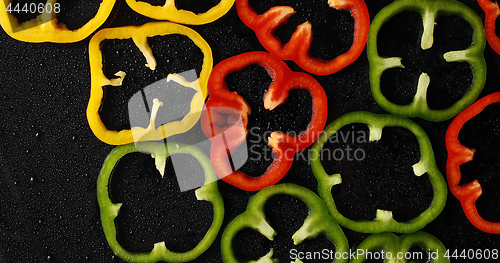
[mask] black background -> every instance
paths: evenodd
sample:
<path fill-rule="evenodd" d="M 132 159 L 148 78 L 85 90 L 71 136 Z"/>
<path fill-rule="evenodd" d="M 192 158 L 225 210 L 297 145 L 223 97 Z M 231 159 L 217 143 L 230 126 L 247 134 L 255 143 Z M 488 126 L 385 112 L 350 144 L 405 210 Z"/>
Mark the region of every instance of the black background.
<path fill-rule="evenodd" d="M 109 248 L 102 229 L 96 195 L 96 182 L 102 162 L 113 147 L 100 141 L 94 136 L 87 123 L 86 109 L 90 93 L 90 71 L 88 59 L 88 44 L 90 37 L 78 43 L 68 44 L 35 44 L 18 42 L 2 31 L 0 35 L 1 60 L 0 73 L 0 262 L 122 262 Z M 210 214 L 209 204 L 207 210 L 188 206 L 175 206 L 177 210 L 161 210 L 167 203 L 187 200 L 194 192 L 176 194 L 175 179 L 162 179 L 152 166 L 151 158 L 142 156 L 135 162 L 127 162 L 131 167 L 137 163 L 139 176 L 134 176 L 135 168 L 127 169 L 114 186 L 125 189 L 115 195 L 126 205 L 129 199 L 131 220 L 124 220 L 123 242 L 128 249 L 146 252 L 156 242 L 164 240 L 173 247 L 191 246 L 202 231 L 188 227 L 200 223 L 202 229 L 208 226 L 211 220 L 199 215 Z M 406 199 L 414 193 L 404 189 L 382 188 L 389 186 L 407 185 L 412 176 L 405 177 L 396 173 L 370 175 L 371 170 L 393 171 L 412 163 L 391 159 L 400 156 L 412 156 L 416 151 L 390 145 L 411 145 L 411 139 L 396 136 L 367 150 L 367 155 L 377 156 L 378 160 L 388 160 L 389 165 L 366 162 L 350 167 L 363 170 L 367 173 L 360 182 L 374 186 L 375 191 L 386 203 L 401 214 L 411 214 L 425 208 L 430 195 L 429 188 L 422 188 L 421 198 Z M 363 52 L 357 61 L 341 71 L 330 76 L 315 76 L 328 95 L 328 124 L 347 112 L 359 110 L 387 113 L 376 104 L 371 95 L 366 52 Z M 280 261 L 288 261 L 291 236 L 298 228 L 307 214 L 305 206 L 290 196 L 271 199 L 266 209 L 269 220 L 279 233 L 274 244 L 251 231 L 244 231 L 235 245 L 239 256 L 256 260 L 273 246 Z M 449 193 L 446 207 L 439 217 L 421 230 L 435 235 L 449 250 L 500 248 L 500 236 L 481 232 L 471 225 L 465 217 L 458 201 Z M 224 59 L 247 51 L 264 50 L 251 30 L 240 21 L 234 6 L 224 17 L 208 25 L 192 26 L 212 47 L 215 64 Z M 226 212 L 223 226 L 214 244 L 194 262 L 221 262 L 220 249 L 220 237 L 225 227 L 234 217 L 243 212 L 249 199 L 254 193 L 245 192 L 220 181 L 219 188 L 224 198 Z M 460 94 L 468 85 L 461 84 L 462 70 L 439 71 L 427 62 L 416 40 L 398 48 L 394 54 L 417 62 L 409 70 L 430 66 L 435 74 L 456 76 L 445 80 L 444 96 L 435 95 L 432 99 L 448 104 L 450 99 L 446 92 L 455 88 Z M 478 178 L 491 191 L 486 199 L 480 200 L 480 213 L 484 212 L 492 220 L 500 221 L 499 173 L 492 172 L 488 178 L 482 178 L 480 169 L 472 166 L 467 169 L 470 179 Z M 468 126 L 467 140 L 472 144 L 489 145 L 493 156 L 499 149 L 494 147 L 499 128 L 498 116 L 493 112 L 475 125 Z M 434 123 L 419 119 L 414 119 L 428 134 L 433 145 L 439 170 L 445 175 L 446 153 L 444 135 L 450 121 Z M 123 0 L 118 2 L 113 14 L 104 26 L 109 27 L 140 25 L 152 20 L 134 13 Z M 317 184 L 306 160 L 298 160 L 281 182 L 293 182 L 315 191 Z M 488 78 L 481 97 L 499 90 L 499 79 L 495 74 L 500 68 L 500 57 L 487 45 L 485 52 L 488 68 Z M 347 12 L 337 14 L 331 21 L 317 31 L 330 30 L 349 37 L 352 32 L 352 23 Z M 409 17 L 385 30 L 393 33 L 403 39 L 419 33 L 419 20 Z M 467 42 L 470 38 L 462 23 L 451 22 L 434 37 L 448 37 Z M 235 76 L 243 95 L 257 82 L 265 89 L 266 80 L 259 77 L 249 79 L 253 71 L 259 76 L 259 70 L 251 70 Z M 95 13 L 95 6 L 86 5 L 84 1 L 76 1 L 77 8 L 67 11 L 66 19 L 83 18 Z M 329 35 L 314 43 L 318 56 L 333 56 L 329 48 L 336 47 L 338 39 Z M 299 19 L 320 17 L 324 5 L 297 13 L 298 20 L 292 20 L 282 34 L 289 34 Z M 353 250 L 368 234 L 360 234 L 343 228 Z M 368 0 L 367 4 L 372 19 L 379 10 L 392 1 Z M 369 210 L 367 214 L 374 213 L 370 201 L 365 199 L 370 204 L 355 202 L 349 204 L 351 212 Z M 320 239 L 305 246 L 311 251 L 332 248 L 327 241 Z M 484 14 L 475 1 L 462 1 L 472 8 L 484 19 Z M 124 57 L 135 63 L 128 63 L 127 67 L 143 68 L 145 61 Z M 498 163 L 498 157 L 483 160 L 479 168 Z M 143 88 L 155 80 L 150 78 L 134 84 Z M 452 259 L 453 262 L 495 262 L 482 260 Z M 115 101 L 126 103 L 128 98 L 110 94 Z M 270 6 L 289 3 L 284 1 L 265 1 Z M 251 118 L 260 118 L 267 114 L 255 110 Z M 133 200 L 141 200 L 140 207 L 133 213 Z M 290 99 L 292 103 L 303 98 L 307 106 L 307 98 L 299 95 Z M 267 164 L 255 163 L 256 174 Z M 197 6 L 194 1 L 178 2 L 187 6 Z M 483 135 L 482 131 L 490 126 L 493 132 Z M 301 71 L 294 63 L 290 62 L 292 70 Z M 293 122 L 285 121 L 286 127 L 293 127 Z M 349 43 L 344 43 L 339 46 L 345 49 Z M 294 0 L 290 0 L 290 5 L 299 4 Z M 283 119 L 278 116 L 268 122 Z M 128 118 L 116 113 L 117 118 Z M 298 107 L 287 106 L 290 111 Z"/>

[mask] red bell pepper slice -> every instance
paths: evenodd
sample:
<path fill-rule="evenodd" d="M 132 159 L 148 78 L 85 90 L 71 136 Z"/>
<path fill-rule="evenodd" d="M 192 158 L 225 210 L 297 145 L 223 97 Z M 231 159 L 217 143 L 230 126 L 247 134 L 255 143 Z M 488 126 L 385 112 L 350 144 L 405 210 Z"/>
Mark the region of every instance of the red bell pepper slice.
<path fill-rule="evenodd" d="M 487 106 L 494 103 L 500 103 L 500 92 L 496 92 L 485 97 L 479 100 L 461 113 L 451 122 L 446 134 L 446 147 L 448 152 L 447 167 L 447 177 L 449 186 L 452 193 L 460 202 L 465 214 L 471 223 L 477 228 L 487 233 L 500 234 L 500 222 L 493 222 L 483 219 L 478 213 L 475 202 L 482 193 L 482 189 L 477 179 L 467 184 L 459 185 L 461 178 L 461 172 L 459 166 L 464 163 L 472 161 L 476 149 L 471 149 L 461 145 L 458 139 L 459 132 L 465 123 L 478 114 Z"/>
<path fill-rule="evenodd" d="M 277 6 L 270 9 L 262 15 L 258 15 L 255 11 L 249 4 L 249 0 L 236 0 L 236 6 L 240 19 L 250 28 L 255 32 L 260 42 L 269 53 L 283 60 L 291 60 L 298 64 L 301 68 L 310 73 L 318 75 L 327 75 L 332 74 L 340 70 L 354 62 L 360 55 L 366 44 L 370 23 L 370 19 L 367 7 L 363 0 L 329 0 L 328 3 L 332 8 L 339 10 L 349 10 L 355 21 L 354 29 L 353 43 L 350 49 L 345 53 L 340 55 L 334 59 L 329 61 L 311 57 L 309 52 L 312 41 L 313 32 L 311 23 L 307 21 L 297 27 L 289 42 L 284 44 L 272 33 L 281 25 L 286 24 L 290 16 L 294 14 L 295 10 L 291 7 L 287 6 Z"/>
<path fill-rule="evenodd" d="M 485 13 L 485 19 L 484 23 L 485 29 L 485 35 L 487 40 L 489 44 L 496 53 L 500 55 L 500 38 L 496 34 L 495 29 L 496 27 L 495 22 L 497 18 L 500 14 L 500 9 L 497 2 L 493 2 L 490 0 L 478 0 L 479 4 Z"/>
<path fill-rule="evenodd" d="M 256 191 L 275 184 L 285 175 L 292 165 L 295 153 L 308 147 L 318 138 L 325 126 L 327 115 L 327 98 L 322 86 L 312 77 L 306 73 L 292 72 L 284 62 L 265 52 L 254 51 L 242 54 L 229 58 L 219 63 L 213 70 L 208 82 L 209 99 L 206 103 L 206 109 L 202 115 L 201 125 L 205 135 L 212 141 L 211 156 L 211 162 L 215 172 L 224 181 L 234 186 L 247 191 Z M 251 113 L 250 107 L 243 97 L 234 92 L 230 91 L 225 79 L 229 73 L 241 70 L 252 64 L 263 66 L 273 80 L 263 99 L 264 106 L 267 110 L 272 110 L 284 103 L 288 96 L 288 92 L 292 89 L 303 89 L 308 91 L 312 98 L 312 118 L 306 130 L 297 135 L 283 133 L 276 131 L 272 132 L 268 140 L 273 152 L 273 161 L 264 174 L 258 177 L 253 177 L 233 168 L 228 158 L 228 154 L 234 150 L 246 140 L 247 132 L 248 117 Z M 220 139 L 219 135 L 223 135 L 224 139 Z"/>

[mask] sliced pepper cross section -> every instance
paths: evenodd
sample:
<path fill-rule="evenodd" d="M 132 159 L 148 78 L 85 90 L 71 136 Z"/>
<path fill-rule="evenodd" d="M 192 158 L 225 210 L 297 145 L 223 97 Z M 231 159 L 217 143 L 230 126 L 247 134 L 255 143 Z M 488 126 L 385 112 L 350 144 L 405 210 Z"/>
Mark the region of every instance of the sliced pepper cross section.
<path fill-rule="evenodd" d="M 368 38 L 367 53 L 370 66 L 370 80 L 373 97 L 380 106 L 391 113 L 408 117 L 418 117 L 432 121 L 443 121 L 453 117 L 473 103 L 483 89 L 486 79 L 486 64 L 483 54 L 485 43 L 484 29 L 480 18 L 475 12 L 460 2 L 451 0 L 396 0 L 381 10 L 373 20 Z M 419 78 L 416 94 L 412 103 L 408 105 L 398 105 L 388 100 L 381 91 L 381 78 L 384 71 L 391 68 L 404 68 L 400 57 L 391 57 L 387 58 L 379 56 L 377 46 L 377 36 L 383 24 L 396 15 L 404 11 L 414 11 L 421 15 L 423 23 L 423 31 L 420 45 L 423 50 L 431 48 L 433 44 L 433 37 L 436 18 L 441 15 L 456 15 L 466 20 L 471 26 L 473 30 L 473 37 L 471 46 L 464 50 L 447 52 L 443 56 L 447 62 L 466 62 L 471 66 L 473 79 L 470 87 L 461 99 L 448 108 L 439 110 L 430 109 L 427 104 L 427 89 L 432 79 L 423 71 Z"/>
<path fill-rule="evenodd" d="M 460 202 L 464 212 L 468 219 L 474 226 L 482 231 L 495 234 L 500 234 L 500 222 L 493 222 L 483 219 L 478 213 L 475 202 L 482 195 L 482 189 L 480 184 L 476 178 L 473 182 L 460 185 L 461 177 L 460 165 L 464 163 L 472 161 L 476 150 L 468 148 L 462 145 L 458 139 L 459 133 L 465 123 L 483 111 L 485 107 L 494 103 L 500 103 L 500 92 L 496 92 L 485 97 L 479 100 L 461 113 L 451 122 L 446 134 L 446 147 L 448 152 L 447 167 L 447 176 L 449 187 L 452 193 Z"/>
<path fill-rule="evenodd" d="M 154 6 L 147 2 L 135 0 L 125 0 L 131 9 L 142 15 L 159 20 L 168 20 L 174 22 L 183 24 L 198 25 L 210 23 L 218 19 L 227 13 L 233 5 L 235 0 L 220 0 L 220 2 L 205 13 L 197 14 L 187 10 L 178 10 L 175 4 L 175 0 L 165 0 L 165 4 L 162 6 Z"/>
<path fill-rule="evenodd" d="M 497 2 L 493 2 L 492 0 L 478 0 L 478 2 L 485 14 L 485 20 L 484 22 L 486 39 L 495 52 L 500 55 L 500 39 L 495 32 L 496 28 L 496 20 L 500 14 L 500 9 Z"/>
<path fill-rule="evenodd" d="M 196 258 L 209 248 L 216 238 L 223 221 L 224 211 L 224 206 L 222 198 L 219 192 L 216 180 L 216 176 L 210 166 L 210 162 L 203 152 L 194 146 L 174 143 L 161 144 L 153 143 L 140 143 L 136 145 L 130 144 L 119 146 L 112 150 L 104 162 L 99 175 L 97 183 L 97 196 L 101 214 L 102 225 L 107 241 L 114 253 L 124 260 L 131 262 L 155 262 L 159 261 L 176 262 L 183 262 L 190 261 Z M 202 166 L 205 173 L 205 185 L 195 191 L 195 194 L 198 200 L 204 200 L 210 202 L 213 206 L 214 216 L 212 224 L 201 241 L 192 250 L 185 252 L 175 252 L 171 251 L 165 246 L 165 242 L 155 243 L 153 250 L 149 253 L 135 253 L 127 251 L 117 240 L 117 232 L 115 221 L 122 205 L 121 203 L 113 203 L 109 195 L 110 191 L 109 187 L 112 174 L 115 167 L 120 159 L 127 154 L 139 151 L 145 153 L 164 155 L 166 151 L 166 157 L 176 154 L 189 154 L 196 158 Z"/>
<path fill-rule="evenodd" d="M 230 184 L 246 191 L 256 191 L 276 183 L 285 175 L 292 165 L 295 153 L 305 149 L 317 139 L 325 125 L 327 114 L 327 101 L 325 92 L 319 83 L 308 74 L 291 71 L 285 63 L 268 53 L 256 51 L 242 54 L 229 58 L 219 63 L 214 69 L 210 77 L 208 85 L 209 98 L 201 122 L 204 133 L 212 141 L 211 160 L 214 170 L 221 179 Z M 277 131 L 272 132 L 268 139 L 274 155 L 273 161 L 264 174 L 258 177 L 252 177 L 241 171 L 234 170 L 227 155 L 228 151 L 232 152 L 246 140 L 247 133 L 248 117 L 251 113 L 250 107 L 243 97 L 229 90 L 225 78 L 229 73 L 240 70 L 252 64 L 256 64 L 265 68 L 273 80 L 263 99 L 264 106 L 267 110 L 272 110 L 284 103 L 288 96 L 288 92 L 292 89 L 303 89 L 309 92 L 312 98 L 312 116 L 306 130 L 297 135 L 284 133 Z M 225 135 L 226 140 L 220 140 L 219 135 Z M 240 122 L 234 123 L 233 119 L 240 119 Z"/>
<path fill-rule="evenodd" d="M 256 230 L 270 240 L 273 241 L 276 232 L 269 223 L 264 212 L 264 205 L 272 196 L 279 195 L 289 195 L 298 198 L 306 204 L 310 211 L 302 226 L 296 231 L 292 237 L 294 245 L 298 245 L 307 239 L 313 239 L 320 235 L 324 235 L 328 240 L 334 244 L 336 253 L 342 254 L 346 254 L 349 249 L 347 240 L 342 230 L 336 222 L 329 216 L 324 204 L 320 198 L 309 189 L 293 184 L 280 184 L 268 187 L 258 192 L 249 202 L 246 211 L 238 216 L 232 221 L 228 225 L 222 236 L 221 245 L 222 258 L 225 263 L 232 263 L 241 262 L 236 256 L 233 250 L 233 241 L 237 233 L 246 228 L 248 228 Z M 272 258 L 273 249 L 269 253 L 255 262 L 278 262 Z M 347 262 L 347 257 L 335 259 L 335 263 Z M 295 263 L 302 262 L 298 258 Z"/>
<path fill-rule="evenodd" d="M 212 51 L 206 41 L 195 31 L 187 27 L 173 23 L 167 22 L 156 22 L 146 24 L 138 27 L 132 26 L 105 29 L 98 32 L 91 40 L 89 46 L 89 55 L 91 74 L 91 94 L 87 110 L 87 118 L 90 126 L 95 135 L 103 142 L 113 145 L 120 145 L 133 142 L 140 138 L 140 141 L 149 141 L 160 140 L 175 134 L 183 133 L 193 127 L 199 119 L 203 108 L 203 104 L 207 94 L 207 82 L 213 66 Z M 133 127 L 129 130 L 114 131 L 107 128 L 102 121 L 99 112 L 104 94 L 103 87 L 108 85 L 117 86 L 121 86 L 123 80 L 126 76 L 126 72 L 118 71 L 115 75 L 118 77 L 114 79 L 109 79 L 105 76 L 103 68 L 103 56 L 101 50 L 101 43 L 108 39 L 123 39 L 132 38 L 133 41 L 143 54 L 146 61 L 146 67 L 155 70 L 156 66 L 156 60 L 147 39 L 148 37 L 169 35 L 170 34 L 180 34 L 188 37 L 200 48 L 204 55 L 202 69 L 198 79 L 191 82 L 187 81 L 184 77 L 179 74 L 169 74 L 166 81 L 174 81 L 186 87 L 193 88 L 196 92 L 190 104 L 190 111 L 182 120 L 170 122 L 162 125 L 158 128 L 154 127 L 154 120 L 152 119 L 150 123 L 150 127 Z"/>
<path fill-rule="evenodd" d="M 446 184 L 442 175 L 436 165 L 431 144 L 427 135 L 421 127 L 408 119 L 392 115 L 379 115 L 367 112 L 352 112 L 342 116 L 326 127 L 324 133 L 314 145 L 311 154 L 311 164 L 312 170 L 318 182 L 318 192 L 320 196 L 325 202 L 329 211 L 332 216 L 339 224 L 357 232 L 368 233 L 390 232 L 407 233 L 414 232 L 422 228 L 437 217 L 444 208 L 447 196 Z M 331 190 L 333 186 L 342 183 L 342 178 L 340 174 L 335 174 L 331 175 L 327 174 L 321 163 L 320 156 L 323 146 L 327 140 L 343 127 L 355 123 L 362 123 L 368 125 L 370 132 L 370 141 L 376 141 L 380 139 L 382 135 L 383 128 L 388 126 L 405 128 L 413 133 L 417 138 L 420 149 L 420 160 L 417 164 L 413 165 L 413 171 L 416 176 L 421 176 L 427 174 L 433 188 L 434 196 L 428 208 L 418 216 L 406 222 L 398 222 L 392 216 L 392 212 L 381 209 L 377 210 L 376 218 L 372 221 L 356 221 L 345 217 L 337 209 Z"/>
<path fill-rule="evenodd" d="M 274 36 L 274 31 L 279 27 L 287 23 L 288 19 L 296 12 L 293 8 L 288 6 L 277 6 L 270 9 L 262 15 L 258 15 L 249 4 L 249 0 L 237 0 L 236 5 L 239 16 L 244 23 L 255 32 L 260 42 L 268 52 L 283 60 L 291 60 L 298 64 L 301 68 L 310 73 L 318 75 L 327 75 L 332 74 L 348 66 L 358 58 L 363 50 L 366 43 L 370 24 L 370 19 L 367 7 L 363 0 L 328 0 L 330 7 L 340 10 L 349 10 L 355 21 L 353 43 L 350 49 L 345 53 L 340 55 L 334 59 L 329 61 L 311 57 L 309 52 L 313 37 L 312 26 L 310 22 L 305 22 L 297 27 L 288 43 L 282 44 L 278 37 Z"/>
<path fill-rule="evenodd" d="M 27 21 L 23 23 L 19 23 L 17 18 L 6 10 L 9 4 L 14 5 L 12 0 L 2 0 L 0 3 L 0 24 L 7 34 L 13 38 L 21 41 L 30 42 L 47 42 L 66 43 L 77 42 L 84 39 L 90 35 L 102 25 L 106 21 L 114 6 L 116 0 L 103 0 L 96 15 L 82 27 L 75 30 L 68 30 L 64 24 L 59 23 L 56 17 L 58 14 L 56 7 L 60 4 L 55 0 L 48 0 L 43 9 L 42 13 L 34 19 Z"/>

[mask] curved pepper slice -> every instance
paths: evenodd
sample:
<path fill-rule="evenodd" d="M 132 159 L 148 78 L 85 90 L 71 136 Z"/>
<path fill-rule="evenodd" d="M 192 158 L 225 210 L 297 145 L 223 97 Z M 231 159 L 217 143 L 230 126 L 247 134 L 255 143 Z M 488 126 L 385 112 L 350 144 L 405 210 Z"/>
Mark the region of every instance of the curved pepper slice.
<path fill-rule="evenodd" d="M 312 170 L 318 182 L 318 192 L 320 196 L 325 202 L 329 211 L 332 216 L 339 224 L 357 232 L 368 233 L 390 232 L 409 233 L 419 230 L 433 220 L 440 214 L 444 207 L 446 202 L 447 192 L 446 184 L 442 175 L 436 165 L 434 155 L 430 141 L 426 133 L 420 126 L 408 119 L 392 115 L 380 115 L 367 112 L 352 112 L 342 116 L 327 126 L 324 133 L 314 145 L 311 154 L 311 164 Z M 383 128 L 388 126 L 405 128 L 413 133 L 417 138 L 420 149 L 420 160 L 417 164 L 413 165 L 413 169 L 416 176 L 420 176 L 427 173 L 433 188 L 434 196 L 430 205 L 426 210 L 416 217 L 406 222 L 398 222 L 392 218 L 392 211 L 377 210 L 376 218 L 372 221 L 355 221 L 345 217 L 337 210 L 331 191 L 331 189 L 334 185 L 342 183 L 342 179 L 340 174 L 328 175 L 325 171 L 321 163 L 319 156 L 326 141 L 332 136 L 341 128 L 352 123 L 360 123 L 367 124 L 370 130 L 370 141 L 376 141 L 381 138 Z"/>
<path fill-rule="evenodd" d="M 477 179 L 472 182 L 460 185 L 461 176 L 460 165 L 464 163 L 472 161 L 475 151 L 462 145 L 458 139 L 459 133 L 465 123 L 478 114 L 487 106 L 494 103 L 500 103 L 500 92 L 496 92 L 485 97 L 479 100 L 461 113 L 451 122 L 446 134 L 446 147 L 448 152 L 447 167 L 447 176 L 449 187 L 452 193 L 460 202 L 464 212 L 468 219 L 474 226 L 482 231 L 495 234 L 500 234 L 500 222 L 491 222 L 483 219 L 478 213 L 475 202 L 482 193 L 482 189 Z"/>
<path fill-rule="evenodd" d="M 235 0 L 222 0 L 215 6 L 206 12 L 201 14 L 196 14 L 190 11 L 184 10 L 178 10 L 175 5 L 175 0 L 165 0 L 165 4 L 162 6 L 154 6 L 146 2 L 134 0 L 126 0 L 127 4 L 135 11 L 140 14 L 158 20 L 168 20 L 174 22 L 183 24 L 198 25 L 210 23 L 218 19 L 227 13 L 233 5 Z"/>
<path fill-rule="evenodd" d="M 7 11 L 7 5 L 12 4 L 12 0 L 0 1 L 0 24 L 8 35 L 17 40 L 28 42 L 47 42 L 66 43 L 77 42 L 86 38 L 96 30 L 106 21 L 112 10 L 116 0 L 103 0 L 96 15 L 81 28 L 74 30 L 69 30 L 63 23 L 58 23 L 57 16 L 53 9 L 45 8 L 43 13 L 31 20 L 23 23 L 19 23 L 17 18 L 12 14 Z M 54 6 L 58 0 L 48 0 L 46 5 Z"/>
<path fill-rule="evenodd" d="M 201 120 L 204 133 L 212 141 L 211 160 L 214 170 L 221 179 L 230 184 L 246 191 L 256 191 L 276 183 L 282 178 L 291 167 L 295 153 L 308 147 L 317 139 L 325 125 L 327 114 L 327 101 L 325 92 L 319 83 L 308 74 L 291 71 L 283 61 L 277 59 L 268 53 L 256 51 L 242 54 L 226 59 L 215 66 L 208 82 L 209 99 L 206 103 L 206 110 Z M 252 177 L 240 171 L 234 171 L 227 157 L 227 150 L 231 151 L 235 149 L 246 140 L 248 117 L 251 113 L 251 109 L 245 100 L 235 92 L 230 91 L 225 79 L 229 73 L 240 70 L 252 64 L 256 64 L 265 68 L 273 80 L 267 91 L 263 100 L 266 109 L 272 110 L 284 103 L 288 96 L 288 91 L 292 89 L 303 89 L 308 91 L 312 98 L 312 117 L 307 129 L 298 135 L 288 134 L 274 131 L 269 138 L 269 145 L 273 148 L 274 160 L 264 174 L 258 177 Z M 239 126 L 227 122 L 241 117 L 242 121 Z M 228 142 L 223 143 L 216 136 L 223 132 Z"/>
<path fill-rule="evenodd" d="M 224 213 L 224 206 L 223 201 L 218 189 L 215 174 L 211 168 L 209 160 L 202 151 L 195 147 L 182 144 L 172 143 L 163 144 L 151 143 L 141 143 L 136 146 L 133 144 L 119 146 L 112 150 L 104 162 L 99 175 L 97 183 L 97 196 L 100 209 L 103 229 L 107 240 L 114 253 L 124 260 L 131 262 L 156 262 L 161 260 L 171 262 L 184 262 L 193 260 L 209 248 L 215 239 L 222 224 Z M 121 207 L 122 203 L 113 203 L 109 195 L 109 185 L 113 170 L 120 159 L 127 154 L 140 151 L 155 154 L 165 154 L 165 149 L 167 157 L 174 154 L 187 154 L 191 155 L 197 159 L 203 168 L 205 173 L 205 185 L 195 191 L 196 196 L 198 200 L 204 200 L 210 202 L 213 206 L 214 216 L 213 221 L 211 226 L 203 238 L 196 247 L 189 251 L 180 253 L 171 251 L 167 249 L 164 242 L 156 243 L 153 249 L 150 253 L 133 253 L 128 251 L 120 245 L 117 239 L 117 232 L 115 221 Z"/>
<path fill-rule="evenodd" d="M 381 10 L 373 20 L 368 38 L 367 53 L 370 66 L 370 80 L 373 96 L 377 103 L 388 112 L 407 117 L 418 117 L 432 121 L 443 121 L 453 117 L 473 103 L 483 89 L 486 79 L 486 63 L 483 54 L 485 44 L 484 29 L 481 20 L 477 14 L 465 5 L 457 1 L 449 0 L 396 0 Z M 417 12 L 422 16 L 423 28 L 421 47 L 424 51 L 432 47 L 435 22 L 438 15 L 456 15 L 466 20 L 471 26 L 473 30 L 473 38 L 471 46 L 464 50 L 447 52 L 443 56 L 447 62 L 466 62 L 470 64 L 473 77 L 471 85 L 463 97 L 449 108 L 440 110 L 433 110 L 428 107 L 426 95 L 428 86 L 431 80 L 424 71 L 420 76 L 416 94 L 412 103 L 408 105 L 399 105 L 390 101 L 383 95 L 380 85 L 382 73 L 387 69 L 400 67 L 404 68 L 399 57 L 384 58 L 379 56 L 377 46 L 377 36 L 383 24 L 397 14 L 408 10 Z"/>
<path fill-rule="evenodd" d="M 500 54 L 500 38 L 496 34 L 495 30 L 496 26 L 496 20 L 500 14 L 500 9 L 497 2 L 493 2 L 490 0 L 478 0 L 478 2 L 485 14 L 485 22 L 484 20 L 485 32 L 486 38 L 489 44 L 497 54 Z"/>
<path fill-rule="evenodd" d="M 289 195 L 298 198 L 306 204 L 310 210 L 308 217 L 304 220 L 304 224 L 296 231 L 292 237 L 295 246 L 301 244 L 304 240 L 314 238 L 321 234 L 334 244 L 336 252 L 343 253 L 348 253 L 349 248 L 347 240 L 342 230 L 336 222 L 329 216 L 324 204 L 320 198 L 315 193 L 308 189 L 294 184 L 280 184 L 268 187 L 258 192 L 249 202 L 246 211 L 238 216 L 232 221 L 228 225 L 222 236 L 221 243 L 221 249 L 223 261 L 227 263 L 231 263 L 242 262 L 236 258 L 232 248 L 233 240 L 237 233 L 243 229 L 250 228 L 258 231 L 270 240 L 273 241 L 276 232 L 266 219 L 264 212 L 264 206 L 268 199 L 276 195 Z M 255 262 L 277 262 L 272 259 L 273 249 L 265 256 Z M 335 263 L 347 262 L 347 257 L 334 260 Z M 300 262 L 299 260 L 294 262 Z"/>
<path fill-rule="evenodd" d="M 87 110 L 87 118 L 90 126 L 95 135 L 101 140 L 106 143 L 114 145 L 120 145 L 134 142 L 134 138 L 140 138 L 140 141 L 149 141 L 160 140 L 175 134 L 183 133 L 195 125 L 199 118 L 203 107 L 203 103 L 207 95 L 206 89 L 207 83 L 213 64 L 212 52 L 211 49 L 204 39 L 195 31 L 187 27 L 173 23 L 165 22 L 146 23 L 140 27 L 132 26 L 105 29 L 98 32 L 91 40 L 89 46 L 89 55 L 91 74 L 91 94 Z M 145 56 L 147 62 L 146 66 L 155 71 L 156 61 L 151 49 L 147 41 L 147 37 L 168 35 L 171 34 L 180 34 L 188 37 L 200 48 L 204 55 L 204 59 L 201 72 L 199 78 L 192 82 L 187 81 L 185 78 L 178 74 L 170 74 L 167 78 L 168 81 L 175 81 L 182 85 L 193 89 L 197 91 L 190 105 L 190 111 L 182 120 L 167 123 L 157 128 L 154 125 L 154 118 L 152 118 L 150 126 L 146 128 L 140 127 L 133 127 L 129 130 L 113 131 L 108 129 L 103 123 L 99 114 L 99 110 L 103 99 L 103 87 L 107 85 L 117 86 L 121 86 L 126 72 L 120 71 L 115 74 L 118 78 L 114 79 L 109 79 L 104 75 L 103 68 L 103 56 L 100 49 L 101 44 L 104 40 L 111 39 L 123 39 L 132 38 L 135 44 Z"/>
<path fill-rule="evenodd" d="M 340 10 L 349 10 L 355 21 L 353 43 L 350 49 L 345 53 L 329 61 L 311 57 L 309 53 L 313 35 L 311 22 L 305 22 L 297 27 L 289 42 L 283 45 L 279 39 L 273 34 L 276 29 L 287 22 L 290 16 L 294 14 L 295 10 L 291 7 L 287 6 L 278 6 L 272 8 L 262 15 L 258 15 L 251 7 L 248 0 L 237 0 L 236 5 L 239 16 L 244 23 L 255 32 L 260 42 L 268 52 L 283 60 L 291 60 L 298 64 L 301 68 L 310 73 L 318 75 L 327 75 L 332 74 L 340 70 L 354 62 L 360 55 L 363 50 L 366 43 L 370 24 L 370 19 L 367 7 L 363 0 L 328 0 L 330 7 Z"/>
<path fill-rule="evenodd" d="M 358 263 L 365 262 L 366 259 L 372 257 L 367 255 L 368 252 L 379 251 L 383 254 L 384 262 L 387 263 L 397 263 L 416 262 L 412 260 L 418 260 L 420 263 L 424 258 L 423 252 L 430 258 L 427 262 L 436 263 L 446 263 L 450 262 L 449 257 L 445 256 L 446 249 L 440 240 L 430 234 L 421 231 L 409 234 L 405 234 L 399 237 L 391 233 L 381 233 L 372 235 L 368 237 L 357 247 L 356 251 L 359 251 L 353 259 L 351 259 L 350 263 Z M 422 250 L 422 254 L 414 254 L 416 253 L 407 254 L 412 247 L 420 247 Z"/>

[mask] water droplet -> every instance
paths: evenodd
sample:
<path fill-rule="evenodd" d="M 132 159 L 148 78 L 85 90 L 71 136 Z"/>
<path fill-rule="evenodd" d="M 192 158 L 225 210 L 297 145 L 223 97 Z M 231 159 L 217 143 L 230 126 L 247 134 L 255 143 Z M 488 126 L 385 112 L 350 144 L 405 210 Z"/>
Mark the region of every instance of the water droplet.
<path fill-rule="evenodd" d="M 48 263 L 52 262 L 50 254 L 48 257 L 47 255 L 47 262 L 50 262 Z"/>
<path fill-rule="evenodd" d="M 35 181 L 35 180 L 32 176 L 30 179 L 30 184 L 33 185 L 34 185 Z"/>

